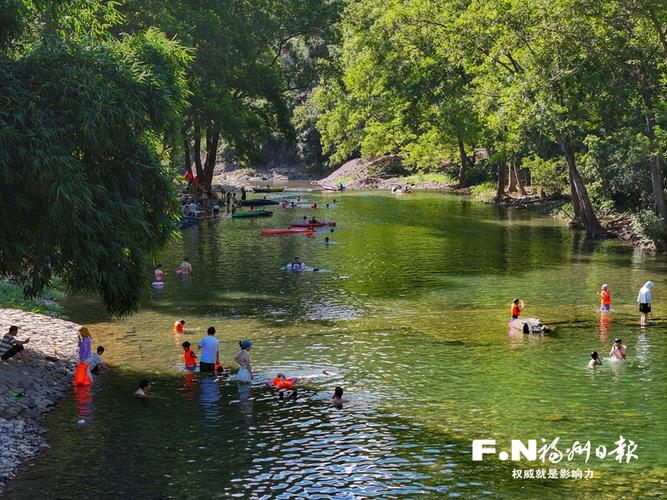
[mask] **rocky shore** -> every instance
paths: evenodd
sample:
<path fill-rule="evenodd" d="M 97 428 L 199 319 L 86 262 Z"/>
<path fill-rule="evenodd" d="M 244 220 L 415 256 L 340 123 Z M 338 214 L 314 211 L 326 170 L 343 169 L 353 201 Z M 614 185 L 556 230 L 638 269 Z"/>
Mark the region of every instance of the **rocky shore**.
<path fill-rule="evenodd" d="M 41 424 L 45 413 L 52 409 L 70 387 L 77 356 L 77 337 L 80 326 L 72 322 L 14 309 L 0 309 L 0 327 L 3 335 L 12 324 L 20 327 L 17 339 L 31 338 L 25 349 L 27 363 L 23 362 L 18 355 L 6 361 L 0 361 L 0 494 L 3 490 L 6 481 L 13 478 L 22 463 L 36 455 L 40 449 L 47 446 Z"/>

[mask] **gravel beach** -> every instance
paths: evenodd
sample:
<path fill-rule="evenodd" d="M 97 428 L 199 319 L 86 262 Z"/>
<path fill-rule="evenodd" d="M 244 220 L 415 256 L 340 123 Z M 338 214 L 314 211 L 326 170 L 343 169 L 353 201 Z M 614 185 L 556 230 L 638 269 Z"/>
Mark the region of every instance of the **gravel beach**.
<path fill-rule="evenodd" d="M 41 448 L 47 446 L 41 424 L 45 413 L 52 409 L 70 387 L 73 373 L 77 360 L 78 332 L 80 325 L 67 321 L 46 316 L 12 309 L 0 309 L 0 327 L 3 335 L 12 324 L 19 327 L 17 339 L 22 340 L 31 337 L 24 352 L 28 361 L 23 363 L 19 354 L 6 361 L 0 361 L 0 493 L 2 493 L 6 481 L 14 477 L 21 464 L 35 456 Z"/>

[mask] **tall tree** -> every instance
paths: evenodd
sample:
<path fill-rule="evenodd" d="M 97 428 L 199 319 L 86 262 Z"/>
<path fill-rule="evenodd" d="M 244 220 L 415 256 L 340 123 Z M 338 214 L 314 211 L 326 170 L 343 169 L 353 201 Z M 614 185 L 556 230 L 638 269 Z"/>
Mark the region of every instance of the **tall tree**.
<path fill-rule="evenodd" d="M 59 2 L 25 2 L 32 11 L 27 29 L 15 32 L 0 55 L 0 179 L 3 213 L 12 215 L 0 221 L 5 237 L 0 245 L 0 275 L 24 284 L 27 295 L 38 295 L 57 274 L 71 291 L 99 291 L 108 311 L 122 316 L 136 309 L 149 282 L 147 270 L 154 254 L 168 242 L 172 233 L 173 185 L 170 173 L 163 167 L 160 152 L 164 136 L 177 133 L 186 95 L 184 75 L 189 56 L 181 47 L 155 30 L 115 39 L 101 35 L 114 19 L 108 3 L 85 2 L 83 11 L 77 11 L 74 1 L 64 13 Z"/>

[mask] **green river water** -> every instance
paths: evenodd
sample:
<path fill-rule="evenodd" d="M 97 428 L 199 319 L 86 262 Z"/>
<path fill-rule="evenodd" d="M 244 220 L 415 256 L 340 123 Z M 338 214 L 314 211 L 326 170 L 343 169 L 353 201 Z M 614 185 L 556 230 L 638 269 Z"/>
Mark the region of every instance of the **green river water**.
<path fill-rule="evenodd" d="M 523 211 L 500 210 L 459 197 L 433 193 L 398 196 L 376 192 L 333 194 L 300 192 L 301 196 L 321 204 L 319 210 L 273 208 L 272 219 L 211 221 L 186 230 L 160 257 L 165 269 L 175 269 L 183 255 L 189 256 L 195 272 L 189 281 L 167 272 L 164 289 L 127 321 L 106 318 L 94 298 L 69 298 L 65 309 L 70 318 L 90 327 L 96 345 L 105 345 L 110 371 L 97 379 L 91 394 L 69 394 L 47 418 L 49 447 L 6 489 L 8 499 L 91 497 L 146 498 L 386 498 L 428 496 L 531 498 L 582 497 L 635 498 L 667 495 L 667 339 L 664 319 L 667 309 L 667 259 L 646 255 L 613 241 L 590 242 L 560 222 Z M 576 441 L 612 449 L 620 436 L 637 443 L 637 459 L 619 464 L 614 456 L 564 459 L 558 463 L 503 461 L 493 454 L 478 462 L 471 459 L 472 439 L 497 439 L 497 451 L 509 450 L 510 439 L 558 441 L 563 452 Z M 251 388 L 239 387 L 233 378 L 220 380 L 182 372 L 182 340 L 196 344 L 210 324 L 216 326 L 221 344 L 221 360 L 230 367 L 240 339 L 252 339 L 256 380 Z M 260 237 L 260 228 L 280 227 L 307 214 L 338 221 L 334 234 L 322 230 L 314 236 Z M 510 334 L 508 327 L 510 300 L 517 295 L 526 301 L 526 315 L 535 315 L 556 329 L 550 336 Z M 282 400 L 264 383 L 281 370 L 290 376 L 317 375 L 298 391 L 298 398 Z M 593 479 L 513 479 L 513 469 L 592 469 Z M 629 350 L 627 362 L 605 364 L 594 372 L 586 368 L 592 349 L 606 357 L 614 337 L 622 337 Z M 648 279 L 654 280 L 654 323 L 642 331 L 635 302 L 638 289 Z M 610 283 L 614 312 L 600 316 L 596 293 L 602 283 Z M 280 268 L 295 257 L 324 270 L 316 273 L 287 273 Z M 131 396 L 140 378 L 152 378 L 154 399 L 142 401 Z M 344 386 L 349 403 L 340 410 L 327 402 L 336 385 Z M 170 325 L 185 318 L 188 334 L 175 337 Z M 334 244 L 322 243 L 328 233 Z"/>

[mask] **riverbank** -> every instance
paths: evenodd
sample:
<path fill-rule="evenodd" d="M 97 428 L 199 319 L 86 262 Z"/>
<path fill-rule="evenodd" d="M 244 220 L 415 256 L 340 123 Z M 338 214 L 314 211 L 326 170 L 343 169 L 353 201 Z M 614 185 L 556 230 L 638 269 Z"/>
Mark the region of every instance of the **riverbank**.
<path fill-rule="evenodd" d="M 3 335 L 12 324 L 19 327 L 18 340 L 31 339 L 24 350 L 28 362 L 22 361 L 18 355 L 6 361 L 0 361 L 0 476 L 0 494 L 8 480 L 14 477 L 18 469 L 47 445 L 41 424 L 45 413 L 51 410 L 69 388 L 77 357 L 77 336 L 80 325 L 60 319 L 15 309 L 0 309 L 0 325 Z"/>

